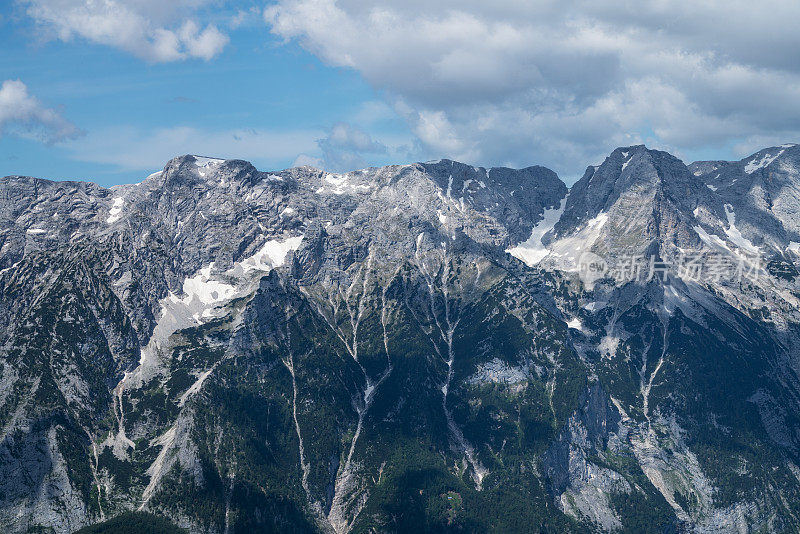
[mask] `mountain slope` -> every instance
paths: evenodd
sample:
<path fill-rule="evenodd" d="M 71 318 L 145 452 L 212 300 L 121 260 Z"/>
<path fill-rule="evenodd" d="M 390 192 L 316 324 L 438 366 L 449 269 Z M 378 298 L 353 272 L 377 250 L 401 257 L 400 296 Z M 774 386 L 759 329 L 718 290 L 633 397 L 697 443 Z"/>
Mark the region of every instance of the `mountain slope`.
<path fill-rule="evenodd" d="M 727 204 L 731 205 L 737 216 L 737 226 L 742 229 L 743 235 L 759 246 L 763 244 L 784 253 L 791 242 L 800 243 L 800 209 L 796 200 L 800 191 L 798 176 L 800 172 L 800 145 L 786 144 L 781 146 L 764 149 L 738 162 L 732 162 L 718 168 L 699 161 L 689 166 L 697 176 Z"/>
<path fill-rule="evenodd" d="M 88 184 L 10 177 L 0 179 L 0 383 L 0 503 L 0 523 L 15 533 L 42 526 L 66 533 L 134 509 L 157 513 L 194 532 L 266 531 L 391 532 L 421 528 L 432 531 L 577 532 L 625 530 L 630 532 L 795 531 L 800 523 L 794 511 L 800 503 L 797 286 L 794 278 L 766 265 L 740 277 L 696 277 L 678 269 L 660 270 L 657 276 L 616 276 L 615 266 L 633 256 L 674 264 L 691 254 L 735 262 L 767 249 L 791 266 L 789 210 L 772 210 L 786 235 L 765 228 L 760 242 L 733 196 L 707 185 L 709 164 L 686 165 L 668 154 L 641 146 L 618 149 L 570 189 L 545 167 L 480 169 L 449 160 L 334 174 L 306 167 L 264 174 L 245 162 L 189 156 L 177 158 L 139 184 L 104 189 Z M 586 276 L 585 257 L 611 267 Z M 781 168 L 787 184 L 798 178 L 787 162 Z M 794 190 L 781 185 L 782 205 L 789 206 Z"/>

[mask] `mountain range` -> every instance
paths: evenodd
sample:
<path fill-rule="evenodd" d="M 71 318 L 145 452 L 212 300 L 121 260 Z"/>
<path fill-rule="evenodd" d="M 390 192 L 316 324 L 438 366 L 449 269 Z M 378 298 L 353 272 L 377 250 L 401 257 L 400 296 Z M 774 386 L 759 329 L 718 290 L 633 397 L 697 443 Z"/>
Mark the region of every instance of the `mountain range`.
<path fill-rule="evenodd" d="M 138 184 L 105 188 L 89 183 L 10 176 L 0 179 L 0 524 L 9 532 L 71 532 L 130 511 L 153 512 L 192 532 L 655 532 L 799 532 L 800 514 L 800 144 L 764 149 L 738 162 L 706 161 L 686 165 L 675 156 L 640 145 L 616 149 L 569 188 L 549 168 L 482 168 L 447 160 L 334 173 L 307 167 L 262 173 L 245 161 L 182 155 Z"/>

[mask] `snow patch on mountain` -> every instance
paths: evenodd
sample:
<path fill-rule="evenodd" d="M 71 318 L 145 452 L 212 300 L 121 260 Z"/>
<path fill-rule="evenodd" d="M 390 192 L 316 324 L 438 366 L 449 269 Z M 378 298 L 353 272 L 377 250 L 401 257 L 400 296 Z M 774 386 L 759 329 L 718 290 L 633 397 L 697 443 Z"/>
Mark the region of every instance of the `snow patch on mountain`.
<path fill-rule="evenodd" d="M 238 277 L 240 267 L 244 275 L 259 271 L 267 272 L 272 268 L 280 267 L 285 263 L 285 259 L 289 252 L 298 249 L 303 239 L 303 236 L 296 236 L 283 241 L 275 240 L 267 241 L 261 249 L 252 256 L 247 258 L 236 264 L 229 272 Z"/>
<path fill-rule="evenodd" d="M 600 353 L 602 358 L 613 358 L 616 354 L 621 338 L 615 335 L 607 334 L 601 338 L 600 342 L 598 345 L 598 349 Z"/>
<path fill-rule="evenodd" d="M 747 174 L 751 174 L 757 170 L 765 167 L 769 165 L 776 159 L 783 154 L 785 150 L 780 150 L 777 154 L 771 155 L 768 153 L 764 154 L 760 159 L 756 156 L 746 165 L 744 169 Z"/>
<path fill-rule="evenodd" d="M 358 183 L 358 178 L 359 172 L 343 174 L 327 173 L 323 177 L 321 186 L 316 191 L 317 194 L 331 193 L 337 195 L 351 194 L 367 192 L 371 189 L 370 186 L 364 183 Z"/>
<path fill-rule="evenodd" d="M 587 303 L 582 307 L 591 313 L 598 311 L 606 307 L 607 303 L 598 301 L 592 301 Z"/>
<path fill-rule="evenodd" d="M 183 285 L 184 298 L 178 298 L 173 295 L 170 298 L 175 302 L 180 302 L 189 306 L 196 302 L 202 305 L 201 307 L 206 308 L 212 304 L 229 300 L 236 291 L 236 288 L 232 285 L 213 279 L 211 273 L 214 266 L 214 262 L 202 269 L 194 276 L 185 279 Z"/>
<path fill-rule="evenodd" d="M 562 214 L 566 203 L 566 197 L 562 199 L 558 208 L 552 208 L 544 211 L 543 219 L 534 227 L 530 236 L 525 242 L 505 251 L 528 265 L 533 266 L 537 264 L 550 253 L 548 249 L 542 242 L 542 238 L 555 226 Z"/>
<path fill-rule="evenodd" d="M 194 156 L 196 166 L 201 177 L 205 177 L 208 175 L 208 171 L 213 169 L 217 167 L 226 161 L 224 159 L 212 158 L 208 157 Z"/>
<path fill-rule="evenodd" d="M 290 251 L 297 249 L 302 241 L 303 235 L 283 240 L 269 240 L 254 254 L 237 263 L 231 268 L 223 273 L 213 274 L 214 262 L 203 268 L 196 275 L 183 280 L 183 298 L 172 294 L 165 300 L 172 305 L 170 310 L 175 318 L 184 314 L 180 312 L 193 312 L 191 315 L 198 324 L 204 319 L 213 315 L 213 308 L 242 295 L 242 291 L 250 290 L 247 286 L 253 274 L 263 274 L 284 264 L 286 256 Z"/>
<path fill-rule="evenodd" d="M 759 253 L 760 249 L 754 245 L 747 239 L 743 236 L 735 224 L 736 218 L 733 208 L 729 203 L 724 205 L 725 210 L 729 226 L 725 231 L 726 234 L 730 240 L 732 242 L 741 249 L 751 253 Z"/>
<path fill-rule="evenodd" d="M 106 221 L 108 224 L 112 224 L 121 218 L 121 215 L 124 204 L 124 198 L 118 197 L 114 199 L 111 209 L 109 211 L 109 215 Z"/>
<path fill-rule="evenodd" d="M 582 323 L 579 318 L 575 317 L 571 319 L 566 323 L 569 328 L 574 329 L 581 331 L 583 330 L 583 326 Z"/>
<path fill-rule="evenodd" d="M 194 156 L 195 164 L 199 167 L 208 167 L 212 165 L 217 165 L 225 162 L 225 159 L 207 157 L 199 156 Z"/>
<path fill-rule="evenodd" d="M 629 165 L 633 158 L 633 156 L 630 156 L 623 164 L 621 170 L 621 172 L 625 171 L 626 167 Z"/>
<path fill-rule="evenodd" d="M 551 243 L 549 247 L 550 253 L 546 256 L 553 267 L 566 271 L 578 271 L 581 256 L 585 253 L 590 252 L 594 244 L 600 237 L 602 230 L 608 221 L 609 215 L 605 212 L 601 212 L 588 221 L 573 234 Z"/>
<path fill-rule="evenodd" d="M 600 229 L 604 226 L 608 219 L 608 215 L 605 212 L 601 212 L 587 223 L 587 228 L 594 229 Z"/>
<path fill-rule="evenodd" d="M 327 173 L 324 178 L 324 181 L 334 186 L 333 193 L 339 195 L 343 194 L 345 191 L 344 187 L 347 183 L 347 179 L 346 175 L 338 175 Z"/>
<path fill-rule="evenodd" d="M 728 252 L 731 252 L 730 248 L 727 245 L 719 236 L 709 234 L 707 231 L 698 225 L 693 227 L 693 229 L 704 243 L 713 249 L 721 249 Z"/>
<path fill-rule="evenodd" d="M 215 272 L 213 262 L 184 280 L 182 296 L 171 293 L 161 301 L 161 315 L 154 329 L 148 344 L 141 352 L 140 365 L 137 373 L 145 379 L 157 368 L 157 355 L 172 334 L 178 330 L 199 325 L 218 316 L 222 307 L 233 299 L 248 295 L 255 290 L 255 285 L 262 275 L 283 264 L 288 253 L 300 246 L 303 236 L 297 236 L 282 240 L 273 239 L 267 241 L 255 254 L 236 263 L 225 272 Z"/>

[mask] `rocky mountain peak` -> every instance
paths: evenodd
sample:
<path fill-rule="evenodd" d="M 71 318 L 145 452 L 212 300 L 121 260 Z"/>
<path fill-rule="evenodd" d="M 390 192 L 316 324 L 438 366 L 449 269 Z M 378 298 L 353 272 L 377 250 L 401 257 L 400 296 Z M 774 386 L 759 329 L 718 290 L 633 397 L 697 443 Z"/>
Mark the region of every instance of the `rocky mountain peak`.
<path fill-rule="evenodd" d="M 247 162 L 181 155 L 139 184 L 111 187 L 13 177 L 0 180 L 0 525 L 10 532 L 53 531 L 62 534 L 136 508 L 166 516 L 195 533 L 238 531 L 352 532 L 429 530 L 527 532 L 707 532 L 799 529 L 798 506 L 800 294 L 791 262 L 775 263 L 756 278 L 706 277 L 621 278 L 604 271 L 591 284 L 573 273 L 583 254 L 614 269 L 624 255 L 664 259 L 684 253 L 706 264 L 768 252 L 765 242 L 800 252 L 791 230 L 800 206 L 793 146 L 767 150 L 737 163 L 687 166 L 669 154 L 640 145 L 616 149 L 568 191 L 555 173 L 542 167 L 519 169 L 477 167 L 449 160 L 332 173 L 308 167 L 261 173 Z M 739 201 L 736 186 L 712 188 L 704 169 L 713 169 L 747 188 Z"/>
<path fill-rule="evenodd" d="M 533 166 L 520 169 L 501 167 L 486 168 L 473 166 L 449 160 L 418 164 L 425 177 L 435 182 L 446 198 L 456 199 L 459 203 L 463 202 L 479 211 L 489 213 L 512 229 L 518 224 L 524 228 L 536 223 L 542 218 L 544 210 L 556 208 L 567 193 L 567 187 L 552 170 L 539 166 Z"/>
<path fill-rule="evenodd" d="M 604 213 L 608 213 L 620 205 L 624 206 L 634 202 L 639 206 L 659 204 L 656 210 L 664 209 L 669 205 L 682 212 L 691 214 L 697 204 L 711 198 L 703 182 L 693 175 L 681 160 L 665 152 L 649 149 L 643 145 L 617 148 L 598 167 L 589 167 L 584 175 L 571 189 L 562 218 L 555 228 L 555 236 L 566 236 L 582 224 Z"/>
<path fill-rule="evenodd" d="M 791 242 L 800 242 L 800 210 L 797 206 L 797 199 L 800 194 L 800 145 L 788 143 L 763 149 L 736 162 L 695 162 L 690 167 L 700 180 L 737 216 L 737 224 L 742 230 L 743 234 L 757 244 L 765 244 L 782 252 Z"/>
<path fill-rule="evenodd" d="M 144 182 L 154 188 L 177 189 L 199 183 L 207 183 L 212 186 L 215 182 L 231 181 L 245 185 L 253 185 L 261 179 L 263 173 L 259 172 L 251 163 L 241 160 L 231 160 L 193 155 L 184 155 L 173 158 L 167 163 L 162 171 L 150 175 Z"/>

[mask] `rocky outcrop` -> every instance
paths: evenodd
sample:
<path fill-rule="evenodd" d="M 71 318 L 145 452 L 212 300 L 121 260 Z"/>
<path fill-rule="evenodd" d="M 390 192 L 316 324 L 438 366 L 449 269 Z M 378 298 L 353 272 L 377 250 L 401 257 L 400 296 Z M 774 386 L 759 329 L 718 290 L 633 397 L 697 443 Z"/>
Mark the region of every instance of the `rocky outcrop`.
<path fill-rule="evenodd" d="M 140 183 L 105 189 L 92 184 L 9 177 L 0 179 L 0 520 L 12 533 L 40 527 L 65 533 L 131 509 L 156 512 L 195 532 L 264 531 L 383 532 L 425 527 L 434 530 L 701 532 L 798 529 L 800 424 L 800 291 L 797 285 L 797 146 L 764 150 L 739 162 L 699 162 L 688 166 L 666 153 L 637 146 L 618 149 L 569 189 L 548 168 L 481 168 L 447 160 L 334 174 L 307 167 L 261 173 L 246 161 L 180 156 Z M 747 277 L 700 276 L 674 268 L 642 279 L 615 275 L 613 268 L 630 257 L 655 258 L 660 266 L 688 257 L 733 262 L 757 256 L 765 261 Z M 602 268 L 587 279 L 584 258 Z"/>

